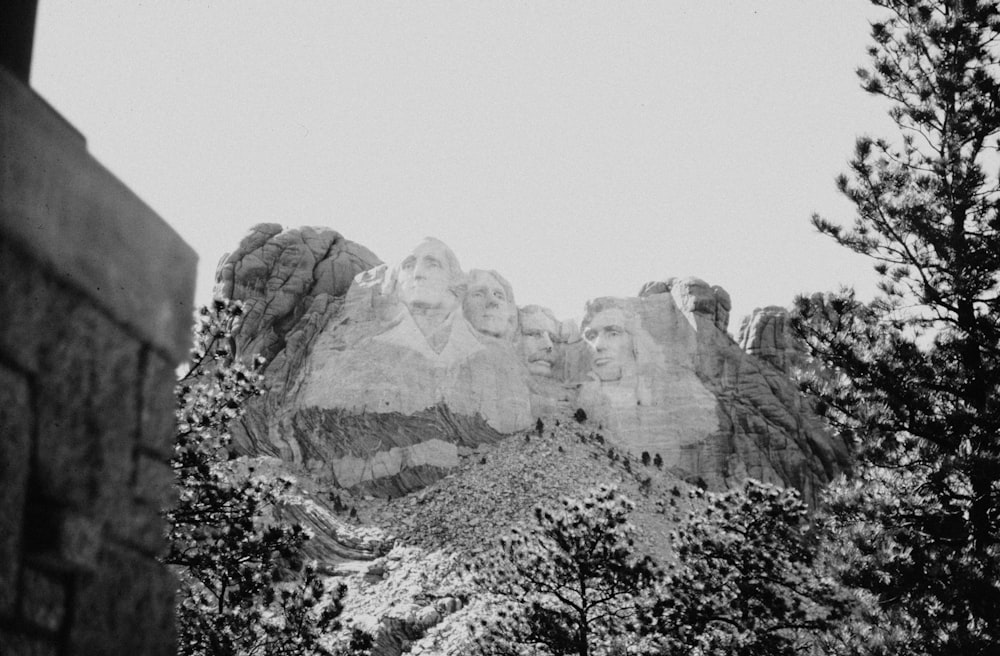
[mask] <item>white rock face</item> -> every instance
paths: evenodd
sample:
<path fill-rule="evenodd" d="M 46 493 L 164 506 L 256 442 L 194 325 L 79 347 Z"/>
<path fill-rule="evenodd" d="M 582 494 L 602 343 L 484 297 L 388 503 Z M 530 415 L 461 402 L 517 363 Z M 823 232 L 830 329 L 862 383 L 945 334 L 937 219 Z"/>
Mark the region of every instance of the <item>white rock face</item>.
<path fill-rule="evenodd" d="M 457 466 L 459 450 L 498 441 L 506 434 L 532 428 L 537 420 L 569 419 L 581 408 L 588 418 L 588 431 L 601 430 L 609 442 L 638 458 L 646 452 L 681 477 L 719 490 L 748 477 L 796 486 L 809 497 L 847 465 L 845 445 L 826 434 L 776 358 L 760 359 L 744 351 L 727 333 L 730 304 L 728 293 L 695 277 L 646 283 L 636 298 L 599 298 L 587 304 L 583 326 L 568 325 L 540 306 L 517 307 L 510 284 L 496 270 L 463 270 L 455 254 L 439 240 L 427 239 L 392 267 L 331 231 L 310 228 L 282 232 L 273 225 L 256 229 L 219 268 L 220 289 L 247 303 L 249 320 L 235 340 L 247 357 L 252 346 L 264 345 L 270 394 L 251 408 L 236 441 L 249 453 L 274 455 L 306 467 L 318 480 L 379 495 L 396 496 L 426 486 Z"/>
<path fill-rule="evenodd" d="M 527 371 L 510 340 L 510 328 L 501 330 L 500 338 L 476 330 L 462 311 L 465 278 L 454 255 L 442 243 L 427 241 L 393 271 L 382 267 L 359 275 L 349 291 L 342 318 L 318 336 L 296 399 L 298 406 L 344 410 L 354 414 L 393 413 L 408 415 L 442 404 L 457 414 L 482 417 L 490 427 L 504 434 L 528 427 L 532 423 Z M 502 326 L 509 326 L 511 309 L 502 309 Z M 410 258 L 417 260 L 410 275 L 405 267 Z M 489 330 L 502 328 L 493 321 L 487 321 Z M 424 273 L 424 268 L 434 270 L 436 279 Z M 434 257 L 434 265 L 421 262 Z M 489 304 L 480 302 L 477 310 Z"/>
<path fill-rule="evenodd" d="M 393 447 L 389 449 L 375 452 L 373 456 L 366 458 L 350 455 L 333 461 L 332 466 L 337 481 L 341 486 L 350 488 L 366 482 L 374 482 L 382 478 L 394 476 L 401 471 L 422 466 L 452 468 L 459 465 L 457 445 L 438 439 L 431 439 L 414 445 L 405 447 Z"/>
<path fill-rule="evenodd" d="M 697 338 L 694 326 L 679 308 L 670 293 L 640 298 L 600 298 L 589 303 L 583 323 L 583 336 L 589 348 L 589 380 L 581 384 L 577 403 L 591 419 L 600 423 L 618 445 L 638 456 L 645 452 L 652 457 L 659 453 L 667 467 L 678 467 L 687 471 L 697 471 L 699 448 L 719 430 L 716 398 L 705 386 L 696 373 Z"/>

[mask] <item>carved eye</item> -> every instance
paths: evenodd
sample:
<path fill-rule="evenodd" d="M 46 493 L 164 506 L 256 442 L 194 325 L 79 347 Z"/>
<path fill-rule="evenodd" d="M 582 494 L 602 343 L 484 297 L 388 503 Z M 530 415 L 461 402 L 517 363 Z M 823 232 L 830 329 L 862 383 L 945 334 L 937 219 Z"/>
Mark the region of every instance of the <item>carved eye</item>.
<path fill-rule="evenodd" d="M 589 341 L 594 341 L 597 337 L 597 331 L 592 329 L 588 329 L 584 334 L 585 339 Z"/>
<path fill-rule="evenodd" d="M 431 267 L 437 268 L 441 268 L 441 264 L 440 261 L 432 257 L 428 256 L 424 258 L 424 264 Z"/>
<path fill-rule="evenodd" d="M 415 265 L 415 260 L 413 257 L 409 257 L 404 260 L 401 266 L 402 270 L 412 270 Z"/>

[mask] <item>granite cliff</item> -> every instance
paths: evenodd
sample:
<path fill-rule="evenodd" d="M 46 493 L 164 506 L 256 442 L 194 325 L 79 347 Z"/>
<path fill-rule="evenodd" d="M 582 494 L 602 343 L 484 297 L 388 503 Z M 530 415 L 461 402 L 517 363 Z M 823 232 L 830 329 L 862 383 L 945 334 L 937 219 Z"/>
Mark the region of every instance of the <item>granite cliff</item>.
<path fill-rule="evenodd" d="M 285 229 L 271 224 L 257 226 L 219 265 L 216 294 L 244 301 L 247 317 L 235 338 L 242 354 L 265 356 L 269 394 L 249 410 L 237 440 L 247 453 L 277 457 L 301 467 L 322 484 L 391 498 L 422 488 L 456 468 L 460 455 L 543 421 L 570 417 L 579 410 L 601 429 L 608 442 L 637 458 L 657 458 L 678 478 L 719 490 L 747 477 L 796 487 L 808 498 L 847 466 L 846 447 L 824 431 L 787 373 L 788 347 L 780 309 L 767 308 L 743 327 L 740 345 L 727 334 L 730 300 L 724 290 L 693 277 L 647 282 L 635 297 L 590 300 L 581 326 L 568 325 L 540 306 L 517 307 L 509 282 L 497 271 L 463 269 L 453 251 L 436 239 L 424 240 L 402 261 L 390 265 L 332 230 L 316 228 Z"/>

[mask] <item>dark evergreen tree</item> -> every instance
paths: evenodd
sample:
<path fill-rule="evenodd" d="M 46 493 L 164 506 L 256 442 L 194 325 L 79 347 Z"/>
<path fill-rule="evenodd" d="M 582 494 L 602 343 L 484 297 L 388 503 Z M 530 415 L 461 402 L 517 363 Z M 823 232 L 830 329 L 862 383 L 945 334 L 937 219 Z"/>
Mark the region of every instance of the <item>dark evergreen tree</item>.
<path fill-rule="evenodd" d="M 834 424 L 855 440 L 859 465 L 856 477 L 831 493 L 833 533 L 845 539 L 839 546 L 845 580 L 872 592 L 882 615 L 913 634 L 913 654 L 995 654 L 1000 642 L 1000 301 L 997 288 L 1000 269 L 1000 186 L 997 179 L 997 138 L 1000 133 L 1000 88 L 998 84 L 1000 11 L 994 0 L 872 0 L 887 12 L 872 25 L 871 67 L 858 71 L 865 90 L 890 102 L 890 115 L 902 132 L 898 140 L 859 138 L 849 172 L 837 184 L 856 207 L 856 222 L 849 230 L 815 216 L 817 228 L 848 248 L 874 259 L 881 290 L 873 302 L 862 303 L 850 291 L 797 300 L 795 323 L 818 365 L 804 380 Z"/>
<path fill-rule="evenodd" d="M 653 652 L 662 656 L 688 656 L 692 654 L 725 654 L 735 656 L 788 656 L 817 652 L 827 635 L 848 617 L 856 605 L 854 596 L 825 573 L 810 525 L 808 509 L 796 492 L 749 480 L 743 488 L 723 493 L 713 493 L 692 489 L 690 507 L 670 539 L 677 558 L 668 567 L 663 585 L 664 593 L 641 622 L 655 639 Z"/>
<path fill-rule="evenodd" d="M 601 486 L 581 500 L 564 498 L 560 510 L 535 509 L 535 525 L 528 529 L 518 529 L 501 542 L 501 557 L 484 558 L 475 570 L 475 580 L 483 592 L 497 598 L 497 615 L 483 622 L 480 635 L 480 651 L 490 654 L 573 654 L 582 656 L 617 653 L 627 645 L 638 648 L 637 620 L 651 601 L 658 575 L 651 558 L 637 555 L 633 539 L 635 530 L 627 518 L 634 505 L 612 486 Z"/>

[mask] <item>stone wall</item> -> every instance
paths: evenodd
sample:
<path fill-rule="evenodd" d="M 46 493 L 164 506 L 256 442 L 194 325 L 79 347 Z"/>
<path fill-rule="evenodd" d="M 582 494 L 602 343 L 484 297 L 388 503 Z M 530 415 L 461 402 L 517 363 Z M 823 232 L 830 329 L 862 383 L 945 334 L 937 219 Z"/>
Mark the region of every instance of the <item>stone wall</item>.
<path fill-rule="evenodd" d="M 28 88 L 0 68 L 0 444 L 0 654 L 175 654 L 172 575 L 157 559 L 164 546 L 164 524 L 159 512 L 169 501 L 173 487 L 168 461 L 172 437 L 174 369 L 188 351 L 196 255 L 155 213 L 87 153 L 85 139 Z"/>

